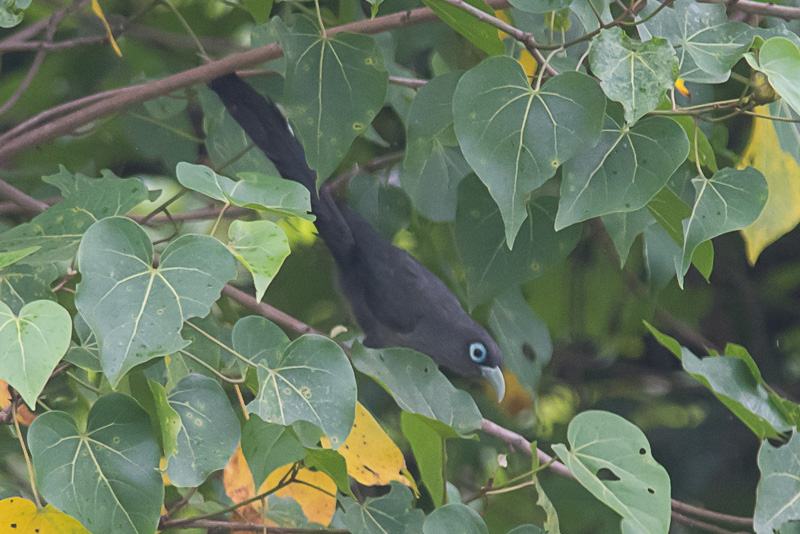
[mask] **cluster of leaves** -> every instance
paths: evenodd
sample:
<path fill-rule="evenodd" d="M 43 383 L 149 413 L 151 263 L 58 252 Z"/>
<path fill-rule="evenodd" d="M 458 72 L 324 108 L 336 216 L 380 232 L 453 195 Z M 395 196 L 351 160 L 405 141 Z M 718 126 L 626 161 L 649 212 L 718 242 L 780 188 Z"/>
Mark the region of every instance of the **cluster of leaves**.
<path fill-rule="evenodd" d="M 213 519 L 321 529 L 332 526 L 355 532 L 488 532 L 493 507 L 477 507 L 493 491 L 534 485 L 540 520 L 513 525 L 513 534 L 558 533 L 559 517 L 539 479 L 539 459 L 498 466 L 497 452 L 508 447 L 484 439 L 479 473 L 461 488 L 447 481 L 448 450 L 469 450 L 486 414 L 505 415 L 485 397 L 455 388 L 428 357 L 407 349 L 366 349 L 349 332 L 332 338 L 310 332 L 291 340 L 281 327 L 298 332 L 297 323 L 256 306 L 230 283 L 249 284 L 258 303 L 304 242 L 311 241 L 309 191 L 279 177 L 206 87 L 194 86 L 145 103 L 144 109 L 128 113 L 122 126 L 142 156 L 165 168 L 162 178 L 104 171 L 99 179 L 61 170 L 14 184 L 38 197 L 57 192 L 58 201 L 28 221 L 6 218 L 0 240 L 0 383 L 14 390 L 0 398 L 3 413 L 30 426 L 26 435 L 37 491 L 50 505 L 37 511 L 17 496 L 0 502 L 0 517 L 32 529 L 49 524 L 62 532 L 150 532 L 206 526 Z M 742 229 L 750 261 L 797 224 L 800 175 L 798 139 L 800 39 L 792 28 L 769 17 L 761 26 L 730 21 L 723 5 L 683 0 L 668 3 L 552 0 L 514 0 L 503 14 L 479 0 L 425 0 L 425 4 L 445 23 L 437 30 L 449 40 L 419 68 L 412 56 L 432 41 L 398 31 L 377 36 L 323 30 L 326 21 L 371 23 L 346 2 L 321 3 L 308 19 L 303 5 L 248 2 L 229 18 L 240 27 L 243 14 L 257 22 L 249 31 L 253 47 L 278 43 L 285 57 L 268 62 L 255 85 L 282 105 L 321 180 L 377 155 L 377 172 L 344 177 L 350 203 L 389 238 L 423 256 L 488 324 L 503 352 L 514 399 L 532 407 L 542 373 L 554 351 L 547 323 L 536 314 L 521 287 L 562 267 L 592 222 L 609 236 L 622 264 L 639 260 L 653 298 L 675 278 L 682 288 L 692 265 L 708 280 L 714 264 L 713 238 Z M 761 475 L 753 524 L 756 533 L 792 532 L 800 518 L 797 454 L 800 408 L 768 387 L 750 353 L 736 344 L 703 359 L 651 326 L 652 334 L 762 442 L 757 460 Z M 615 512 L 613 530 L 666 534 L 670 525 L 670 478 L 641 429 L 608 411 L 586 411 L 570 419 L 564 440 L 551 448 L 581 486 Z M 742 156 L 728 150 L 703 123 L 718 124 L 742 114 L 755 114 L 753 139 Z M 0 7 L 0 27 L 17 25 L 29 3 L 17 1 Z M 719 101 L 711 86 L 732 81 L 745 87 L 739 97 Z M 199 27 L 227 19 L 188 2 Z M 295 301 L 313 281 L 298 268 L 300 282 L 287 285 Z M 350 482 L 390 488 L 365 498 L 352 490 Z M 315 327 L 341 323 L 342 317 L 316 310 Z M 125 162 L 120 154 L 91 147 L 97 161 Z M 373 1 L 372 15 L 406 9 Z M 21 155 L 22 176 L 42 167 Z M 138 53 L 133 43 L 120 42 L 124 60 Z M 202 112 L 202 140 L 192 131 L 197 110 Z M 642 236 L 641 258 L 628 258 L 638 236 Z M 395 440 L 414 458 L 412 475 Z M 211 205 L 212 220 L 190 219 Z M 274 319 L 246 314 L 243 303 Z M 411 67 L 430 75 L 418 85 Z M 85 156 L 59 154 L 61 164 Z M 405 136 L 405 154 L 391 153 Z M 685 87 L 699 103 L 687 106 Z M 209 158 L 198 165 L 198 144 Z M 453 54 L 455 42 L 470 53 Z M 788 441 L 779 448 L 766 439 Z"/>

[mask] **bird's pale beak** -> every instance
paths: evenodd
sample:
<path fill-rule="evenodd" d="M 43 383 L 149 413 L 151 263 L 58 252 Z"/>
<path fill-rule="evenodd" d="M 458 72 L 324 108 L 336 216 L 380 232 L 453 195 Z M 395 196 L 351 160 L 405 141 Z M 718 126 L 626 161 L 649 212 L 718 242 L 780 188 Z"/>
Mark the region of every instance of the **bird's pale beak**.
<path fill-rule="evenodd" d="M 498 402 L 503 400 L 505 392 L 505 381 L 502 372 L 499 367 L 481 367 L 482 376 L 493 386 L 498 398 Z"/>

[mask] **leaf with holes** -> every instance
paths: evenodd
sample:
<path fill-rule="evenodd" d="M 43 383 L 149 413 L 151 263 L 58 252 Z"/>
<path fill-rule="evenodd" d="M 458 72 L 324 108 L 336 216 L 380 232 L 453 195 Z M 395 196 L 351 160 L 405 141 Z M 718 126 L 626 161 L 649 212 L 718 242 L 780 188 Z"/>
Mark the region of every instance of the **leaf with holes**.
<path fill-rule="evenodd" d="M 233 343 L 235 350 L 250 361 L 257 369 L 259 388 L 257 395 L 247 406 L 248 412 L 257 415 L 265 421 L 286 426 L 300 420 L 312 423 L 324 431 L 334 449 L 342 445 L 350 432 L 355 415 L 356 395 L 356 385 L 352 368 L 341 347 L 330 339 L 315 335 L 304 335 L 290 343 L 288 339 L 277 326 L 263 318 L 251 316 L 238 320 L 233 331 Z"/>
<path fill-rule="evenodd" d="M 141 180 L 137 178 L 121 179 L 109 171 L 102 171 L 103 177 L 95 179 L 79 174 L 72 175 L 62 166 L 59 173 L 51 176 L 43 177 L 44 181 L 60 188 L 65 198 L 35 217 L 28 223 L 22 224 L 0 235 L 0 249 L 13 250 L 35 246 L 41 247 L 37 251 L 20 260 L 20 263 L 35 265 L 49 264 L 57 261 L 70 260 L 74 255 L 82 236 L 92 224 L 103 218 L 125 214 L 138 204 L 147 199 L 147 192 Z"/>
<path fill-rule="evenodd" d="M 537 316 L 523 297 L 519 288 L 512 288 L 493 299 L 489 315 L 489 324 L 504 357 L 504 362 L 530 394 L 534 397 L 544 367 L 549 363 L 553 350 L 551 338 L 546 324 Z"/>
<path fill-rule="evenodd" d="M 350 349 L 354 366 L 361 372 L 374 378 L 391 394 L 402 410 L 409 412 L 419 414 L 445 424 L 436 427 L 449 430 L 448 437 L 468 436 L 481 427 L 481 414 L 471 397 L 465 392 L 455 388 L 439 370 L 436 365 L 428 356 L 406 348 L 369 349 L 359 344 Z"/>
<path fill-rule="evenodd" d="M 217 300 L 224 285 L 235 276 L 235 259 L 218 240 L 206 236 L 184 235 L 171 242 L 164 251 L 158 267 L 153 267 L 153 248 L 146 234 L 139 225 L 128 219 L 116 217 L 99 221 L 87 231 L 78 250 L 78 267 L 83 279 L 76 288 L 75 305 L 99 340 L 102 369 L 115 387 L 124 374 L 137 364 L 178 351 L 189 343 L 179 335 L 185 321 L 194 317 L 203 317 L 209 313 L 211 305 Z"/>
<path fill-rule="evenodd" d="M 114 393 L 100 398 L 90 410 L 85 430 L 80 430 L 71 416 L 65 412 L 53 411 L 41 415 L 29 426 L 28 441 L 38 477 L 38 487 L 43 497 L 54 506 L 77 519 L 92 532 L 113 532 L 117 534 L 150 534 L 156 531 L 163 501 L 164 487 L 158 468 L 160 455 L 158 444 L 151 432 L 150 417 L 131 397 Z"/>
<path fill-rule="evenodd" d="M 179 415 L 176 453 L 167 457 L 166 474 L 174 485 L 180 487 L 193 487 L 201 485 L 211 473 L 224 468 L 237 448 L 240 436 L 240 429 L 238 420 L 223 389 L 216 380 L 197 374 L 190 374 L 181 380 L 169 394 L 167 400 L 169 407 Z"/>
<path fill-rule="evenodd" d="M 766 180 L 762 173 L 751 167 L 741 170 L 725 168 L 714 174 L 710 179 L 701 176 L 691 180 L 697 193 L 691 215 L 683 223 L 684 238 L 681 259 L 676 258 L 676 270 L 681 287 L 695 251 L 700 244 L 725 233 L 743 229 L 753 223 L 758 217 L 766 204 L 768 193 Z"/>
<path fill-rule="evenodd" d="M 625 110 L 625 120 L 629 123 L 634 123 L 646 113 L 656 109 L 667 89 L 672 86 L 678 75 L 677 61 L 673 47 L 664 39 L 654 38 L 634 48 L 629 37 L 619 28 L 604 29 L 594 38 L 589 58 L 593 73 L 599 77 L 605 94 L 611 99 L 622 103 Z"/>
<path fill-rule="evenodd" d="M 0 379 L 4 379 L 17 390 L 29 407 L 34 408 L 38 397 L 49 379 L 50 375 L 69 347 L 72 328 L 72 321 L 66 309 L 54 302 L 46 300 L 27 303 L 16 316 L 5 303 L 0 302 Z"/>
<path fill-rule="evenodd" d="M 652 18 L 644 22 L 639 28 L 644 40 L 649 34 L 667 39 L 676 49 L 680 66 L 680 77 L 688 82 L 709 83 L 723 83 L 729 78 L 731 69 L 748 49 L 753 41 L 754 30 L 749 24 L 729 21 L 725 6 L 714 4 L 703 4 L 689 0 L 676 0 L 671 8 L 662 9 Z M 640 15 L 644 19 L 656 9 L 656 5 L 648 4 Z"/>
<path fill-rule="evenodd" d="M 643 208 L 667 183 L 670 177 L 686 158 L 689 151 L 688 139 L 682 128 L 672 120 L 662 117 L 653 117 L 639 121 L 631 127 L 611 115 L 607 115 L 600 142 L 579 158 L 575 158 L 565 164 L 562 172 L 561 193 L 555 224 L 556 230 L 594 217 L 615 213 L 635 211 Z"/>
<path fill-rule="evenodd" d="M 38 509 L 34 503 L 20 497 L 13 497 L 0 501 L 0 531 L 5 533 L 24 534 L 92 534 L 75 519 L 49 505 Z"/>
<path fill-rule="evenodd" d="M 568 72 L 551 78 L 539 89 L 532 89 L 522 66 L 510 57 L 494 57 L 486 60 L 463 75 L 458 83 L 453 100 L 453 110 L 455 130 L 464 156 L 486 186 L 499 207 L 505 227 L 505 238 L 509 249 L 513 247 L 521 226 L 528 215 L 526 201 L 529 193 L 553 176 L 560 165 L 575 155 L 593 146 L 599 138 L 605 110 L 605 98 L 596 82 L 584 73 Z"/>
<path fill-rule="evenodd" d="M 283 28 L 280 40 L 287 61 L 284 104 L 294 129 L 304 148 L 308 164 L 323 179 L 329 176 L 343 160 L 355 138 L 366 130 L 383 105 L 387 89 L 388 75 L 383 65 L 383 55 L 372 36 L 341 32 L 331 37 L 322 37 L 312 21 L 299 16 L 291 32 Z"/>
<path fill-rule="evenodd" d="M 666 534 L 669 528 L 671 510 L 670 499 L 670 479 L 666 471 L 652 456 L 649 443 L 641 430 L 623 418 L 612 413 L 599 411 L 587 411 L 578 415 L 570 422 L 567 436 L 571 449 L 562 444 L 554 444 L 553 449 L 579 482 L 597 498 L 622 516 L 622 532 L 633 534 Z"/>

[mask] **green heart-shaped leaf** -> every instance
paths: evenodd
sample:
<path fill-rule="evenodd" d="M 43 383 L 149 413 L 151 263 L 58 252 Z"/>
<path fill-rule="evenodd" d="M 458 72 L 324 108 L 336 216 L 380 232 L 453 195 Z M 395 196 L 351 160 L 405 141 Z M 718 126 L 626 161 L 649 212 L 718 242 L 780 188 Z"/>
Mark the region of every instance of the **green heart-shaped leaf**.
<path fill-rule="evenodd" d="M 162 254 L 159 267 L 153 267 L 153 248 L 146 234 L 139 225 L 128 219 L 116 217 L 99 221 L 87 231 L 78 249 L 78 266 L 83 279 L 76 289 L 75 304 L 100 342 L 100 355 L 104 372 L 114 386 L 129 369 L 140 363 L 175 352 L 189 344 L 179 335 L 185 320 L 207 315 L 225 284 L 235 276 L 235 259 L 218 240 L 207 236 L 184 235 L 171 242 Z"/>
<path fill-rule="evenodd" d="M 315 335 L 305 335 L 290 343 L 288 339 L 277 326 L 263 318 L 252 316 L 238 320 L 233 331 L 233 342 L 235 350 L 256 365 L 259 387 L 256 397 L 247 406 L 248 412 L 255 414 L 265 421 L 286 426 L 300 420 L 311 422 L 325 432 L 334 449 L 339 447 L 349 434 L 355 416 L 356 386 L 352 368 L 341 347 L 330 339 Z"/>
<path fill-rule="evenodd" d="M 315 219 L 310 213 L 310 193 L 302 184 L 276 176 L 250 172 L 244 172 L 237 174 L 241 179 L 237 181 L 218 174 L 206 166 L 180 162 L 176 168 L 176 175 L 180 183 L 188 188 L 220 201 L 257 210 L 264 210 L 284 215 L 298 216 L 310 220 Z"/>
<path fill-rule="evenodd" d="M 169 394 L 167 400 L 169 407 L 179 415 L 176 453 L 167 456 L 167 464 L 166 473 L 173 484 L 179 487 L 197 487 L 213 472 L 224 468 L 236 450 L 240 437 L 240 429 L 238 421 L 225 392 L 216 380 L 197 374 L 190 374 L 181 380 Z"/>
<path fill-rule="evenodd" d="M 644 207 L 667 183 L 671 175 L 687 157 L 689 150 L 688 140 L 682 128 L 672 120 L 662 117 L 652 117 L 638 122 L 631 127 L 608 115 L 598 144 L 578 158 L 571 160 L 565 164 L 562 172 L 561 195 L 555 226 L 559 230 L 574 223 L 610 213 L 635 211 Z"/>
<path fill-rule="evenodd" d="M 729 21 L 725 6 L 713 4 L 702 4 L 689 0 L 676 0 L 670 8 L 664 9 L 648 20 L 648 16 L 658 7 L 649 3 L 639 15 L 645 20 L 640 30 L 668 40 L 676 49 L 680 65 L 680 77 L 688 82 L 709 83 L 723 83 L 729 78 L 731 69 L 747 50 L 753 41 L 754 28 L 746 23 Z"/>
<path fill-rule="evenodd" d="M 684 236 L 681 260 L 676 259 L 676 268 L 679 284 L 683 286 L 683 279 L 688 269 L 695 251 L 700 244 L 725 233 L 742 229 L 750 225 L 758 218 L 766 203 L 768 193 L 766 180 L 762 173 L 751 167 L 741 170 L 725 168 L 714 174 L 710 179 L 701 176 L 691 180 L 697 193 L 690 217 L 683 221 L 683 232 Z"/>
<path fill-rule="evenodd" d="M 553 449 L 567 466 L 575 478 L 596 497 L 622 516 L 622 532 L 629 533 L 667 534 L 670 521 L 670 479 L 665 469 L 653 459 L 648 441 L 641 430 L 620 416 L 608 412 L 588 411 L 577 415 L 570 423 L 568 429 L 569 451 L 564 444 L 553 444 Z"/>
<path fill-rule="evenodd" d="M 290 252 L 287 236 L 281 227 L 270 221 L 246 221 L 236 220 L 231 223 L 228 234 L 231 240 L 228 246 L 230 250 L 252 274 L 256 290 L 256 300 L 260 301 L 266 290 Z"/>
<path fill-rule="evenodd" d="M 60 510 L 76 518 L 92 532 L 112 532 L 116 534 L 151 534 L 156 531 L 163 501 L 164 487 L 158 468 L 160 456 L 158 444 L 152 433 L 149 416 L 132 398 L 114 393 L 100 398 L 90 410 L 85 430 L 79 430 L 73 418 L 67 413 L 56 411 L 44 413 L 35 419 L 29 428 L 28 441 L 38 477 L 38 488 L 45 499 Z"/>
<path fill-rule="evenodd" d="M 593 73 L 601 79 L 601 86 L 608 97 L 623 104 L 625 110 L 625 118 L 628 123 L 633 123 L 646 113 L 657 108 L 666 90 L 672 86 L 678 75 L 678 66 L 674 49 L 665 39 L 655 38 L 641 44 L 634 49 L 630 39 L 620 28 L 602 29 L 593 41 L 589 59 Z"/>
<path fill-rule="evenodd" d="M 304 147 L 308 164 L 323 179 L 330 175 L 343 160 L 355 138 L 366 130 L 383 105 L 387 89 L 388 75 L 383 66 L 383 56 L 372 36 L 341 32 L 331 37 L 322 37 L 312 22 L 300 16 L 291 32 L 284 30 L 281 34 L 281 44 L 287 61 L 284 103 L 296 133 Z"/>
<path fill-rule="evenodd" d="M 26 304 L 16 316 L 5 303 L 0 302 L 0 377 L 16 389 L 28 405 L 33 408 L 50 375 L 69 347 L 72 328 L 72 321 L 66 309 L 54 302 L 46 300 L 41 300 Z"/>
<path fill-rule="evenodd" d="M 553 176 L 562 163 L 596 143 L 603 123 L 605 99 L 597 83 L 591 77 L 575 72 L 568 72 L 550 79 L 538 90 L 532 89 L 522 66 L 510 57 L 494 57 L 486 60 L 463 75 L 454 94 L 453 107 L 455 131 L 466 159 L 487 187 L 500 209 L 505 227 L 505 239 L 511 249 L 519 230 L 527 216 L 526 201 L 528 194 Z"/>
<path fill-rule="evenodd" d="M 538 276 L 564 259 L 575 248 L 581 235 L 581 226 L 574 225 L 557 232 L 553 229 L 556 210 L 556 200 L 551 197 L 539 197 L 529 202 L 526 211 L 529 215 L 524 224 L 513 250 L 509 250 L 506 244 L 501 214 L 497 205 L 489 196 L 484 185 L 473 176 L 467 176 L 459 187 L 459 199 L 456 216 L 455 241 L 458 252 L 466 268 L 467 299 L 471 309 L 488 299 Z"/>

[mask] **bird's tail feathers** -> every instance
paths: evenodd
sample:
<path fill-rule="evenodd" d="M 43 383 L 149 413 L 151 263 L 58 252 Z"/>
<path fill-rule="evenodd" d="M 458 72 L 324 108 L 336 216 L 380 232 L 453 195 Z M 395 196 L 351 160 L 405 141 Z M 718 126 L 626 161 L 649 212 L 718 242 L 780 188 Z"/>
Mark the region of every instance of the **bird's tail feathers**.
<path fill-rule="evenodd" d="M 287 121 L 275 104 L 264 97 L 233 72 L 210 81 L 209 87 L 216 92 L 230 114 L 259 148 L 272 162 L 282 177 L 302 184 L 310 191 L 312 211 L 317 218 L 317 230 L 335 258 L 341 264 L 346 261 L 353 249 L 354 244 L 352 232 L 330 194 L 324 190 L 318 194 L 316 188 L 316 173 L 308 167 L 302 146 L 290 129 Z"/>

